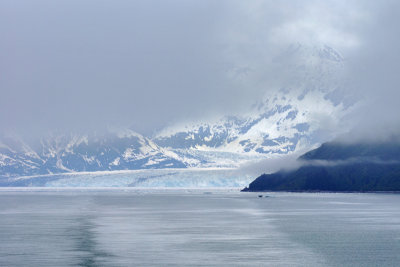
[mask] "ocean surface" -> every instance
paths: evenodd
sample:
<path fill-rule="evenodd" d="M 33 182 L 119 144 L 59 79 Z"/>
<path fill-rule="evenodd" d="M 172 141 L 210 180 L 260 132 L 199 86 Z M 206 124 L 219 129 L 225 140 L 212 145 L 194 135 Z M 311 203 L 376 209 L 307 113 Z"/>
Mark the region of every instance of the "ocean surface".
<path fill-rule="evenodd" d="M 292 266 L 399 266 L 400 260 L 400 194 L 346 194 L 324 193 L 264 193 L 262 198 L 253 193 L 241 193 L 236 190 L 153 190 L 123 189 L 111 190 L 91 189 L 26 189 L 7 188 L 0 190 L 0 266 Z"/>

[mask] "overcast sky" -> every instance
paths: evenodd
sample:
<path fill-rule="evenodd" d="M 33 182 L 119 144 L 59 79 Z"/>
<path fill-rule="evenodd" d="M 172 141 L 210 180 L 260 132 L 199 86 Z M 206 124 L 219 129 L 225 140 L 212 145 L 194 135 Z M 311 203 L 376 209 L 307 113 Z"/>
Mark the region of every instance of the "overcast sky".
<path fill-rule="evenodd" d="M 347 74 L 351 79 L 351 89 L 362 97 L 368 108 L 356 112 L 345 121 L 348 125 L 357 125 L 361 132 L 370 132 L 370 126 L 379 123 L 378 129 L 400 129 L 399 87 L 400 53 L 400 13 L 398 1 L 237 1 L 191 0 L 173 1 L 101 1 L 87 0 L 33 1 L 1 0 L 0 5 L 0 131 L 15 130 L 24 133 L 40 133 L 50 130 L 83 130 L 103 128 L 107 125 L 132 126 L 140 132 L 149 133 L 171 122 L 216 114 L 234 112 L 250 104 L 267 90 L 270 81 L 249 80 L 239 83 L 232 78 L 232 70 L 249 67 L 262 68 L 267 78 L 272 58 L 291 43 L 314 44 L 326 44 L 340 51 L 347 59 Z"/>

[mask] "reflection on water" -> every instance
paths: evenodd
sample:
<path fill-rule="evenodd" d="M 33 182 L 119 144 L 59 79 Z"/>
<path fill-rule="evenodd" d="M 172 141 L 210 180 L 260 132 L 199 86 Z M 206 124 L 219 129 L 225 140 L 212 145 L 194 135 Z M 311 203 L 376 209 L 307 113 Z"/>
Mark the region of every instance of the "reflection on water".
<path fill-rule="evenodd" d="M 22 192 L 0 191 L 0 266 L 142 266 L 195 265 L 208 266 L 212 265 L 257 266 L 396 266 L 400 259 L 400 220 L 399 195 L 383 194 L 297 194 L 283 193 L 269 194 L 270 198 L 258 198 L 257 194 L 232 192 L 216 192 L 204 194 L 200 192 L 170 191 L 166 192 L 122 191 L 104 191 Z"/>

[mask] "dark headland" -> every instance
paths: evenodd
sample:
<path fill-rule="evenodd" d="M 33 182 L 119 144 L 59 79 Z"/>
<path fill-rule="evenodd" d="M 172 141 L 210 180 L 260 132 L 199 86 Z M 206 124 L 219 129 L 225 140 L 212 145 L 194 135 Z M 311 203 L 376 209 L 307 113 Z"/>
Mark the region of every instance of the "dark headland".
<path fill-rule="evenodd" d="M 361 192 L 400 191 L 400 145 L 398 142 L 345 144 L 337 142 L 323 143 L 319 148 L 308 152 L 297 159 L 302 164 L 297 170 L 287 171 L 282 170 L 271 174 L 264 174 L 255 179 L 250 185 L 241 191 L 248 192 L 273 191 L 313 191 L 346 192 Z"/>

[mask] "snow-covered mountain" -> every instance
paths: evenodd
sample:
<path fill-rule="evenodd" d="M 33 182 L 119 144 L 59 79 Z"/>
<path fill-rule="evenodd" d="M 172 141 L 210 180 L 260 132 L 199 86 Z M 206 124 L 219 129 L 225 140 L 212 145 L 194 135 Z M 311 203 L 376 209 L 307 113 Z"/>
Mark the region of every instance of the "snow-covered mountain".
<path fill-rule="evenodd" d="M 215 119 L 174 125 L 161 130 L 151 139 L 158 145 L 172 150 L 178 154 L 199 153 L 205 154 L 205 152 L 216 154 L 220 153 L 222 158 L 228 153 L 259 157 L 266 157 L 273 154 L 285 154 L 293 152 L 297 149 L 309 147 L 328 139 L 332 129 L 348 111 L 353 103 L 343 90 L 344 83 L 341 76 L 344 64 L 344 60 L 338 52 L 328 46 L 306 47 L 298 44 L 289 47 L 287 51 L 276 60 L 281 62 L 290 57 L 290 61 L 280 63 L 288 69 L 290 79 L 282 82 L 283 86 L 269 89 L 265 96 L 246 112 Z"/>
<path fill-rule="evenodd" d="M 116 133 L 109 133 L 104 135 L 98 136 L 94 134 L 90 135 L 52 135 L 39 140 L 31 141 L 29 145 L 21 139 L 4 136 L 1 138 L 0 149 L 0 174 L 3 176 L 18 176 L 70 172 L 110 170 L 142 169 L 159 168 L 181 168 L 186 167 L 184 160 L 180 159 L 178 155 L 168 150 L 163 149 L 147 138 L 130 130 L 126 130 Z"/>
<path fill-rule="evenodd" d="M 102 135 L 94 134 L 53 134 L 35 141 L 27 141 L 12 135 L 4 135 L 0 137 L 0 177 L 11 177 L 71 172 L 179 168 L 235 168 L 245 163 L 270 157 L 279 154 L 285 154 L 308 148 L 330 139 L 334 129 L 353 103 L 343 89 L 345 85 L 341 75 L 345 61 L 338 52 L 327 46 L 308 47 L 298 44 L 289 47 L 281 56 L 275 59 L 289 73 L 283 76 L 289 78 L 279 82 L 277 86 L 268 89 L 264 97 L 243 113 L 172 125 L 161 130 L 151 137 L 146 137 L 131 130 L 113 131 Z"/>
<path fill-rule="evenodd" d="M 292 152 L 303 142 L 309 143 L 318 142 L 323 120 L 328 119 L 334 123 L 347 110 L 341 105 L 335 105 L 320 91 L 309 92 L 302 96 L 293 97 L 292 92 L 285 92 L 281 91 L 259 103 L 249 114 L 223 117 L 213 122 L 200 122 L 189 124 L 172 126 L 161 131 L 153 137 L 153 141 L 160 146 L 175 150 L 220 151 L 236 153 L 261 154 L 284 154 Z"/>

